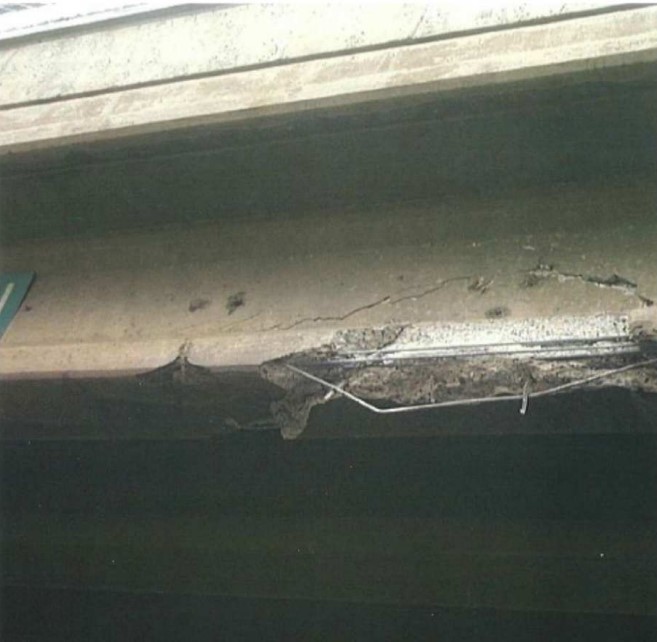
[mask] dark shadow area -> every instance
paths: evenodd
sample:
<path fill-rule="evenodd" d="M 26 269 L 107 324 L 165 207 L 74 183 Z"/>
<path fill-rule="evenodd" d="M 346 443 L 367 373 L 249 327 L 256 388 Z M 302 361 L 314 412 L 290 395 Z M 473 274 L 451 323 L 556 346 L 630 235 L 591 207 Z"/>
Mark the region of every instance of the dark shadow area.
<path fill-rule="evenodd" d="M 657 438 L 653 435 L 527 435 L 283 442 L 276 433 L 230 435 L 211 441 L 6 442 L 2 447 L 3 599 L 3 640 L 249 639 L 374 640 L 423 639 L 472 640 L 654 640 L 657 620 L 649 614 L 613 612 L 635 602 L 640 610 L 648 608 L 656 588 Z M 538 600 L 554 605 L 553 587 L 562 587 L 564 612 L 528 610 L 516 582 L 520 576 L 527 577 Z M 509 608 L 493 609 L 476 604 L 487 599 L 477 568 L 496 574 L 495 587 Z M 453 605 L 465 597 L 443 550 L 446 541 L 458 565 L 476 563 L 464 580 L 474 604 Z M 455 585 L 439 595 L 448 604 L 430 602 L 445 573 Z M 251 590 L 252 594 L 232 596 L 212 594 L 213 586 Z M 308 588 L 308 596 L 285 597 L 297 584 Z M 394 583 L 381 603 L 380 579 Z M 112 575 L 121 563 L 132 566 L 128 575 Z M 619 608 L 620 593 L 639 591 Z M 241 584 L 241 573 L 252 575 L 253 583 Z M 539 586 L 547 581 L 551 588 L 542 594 Z M 311 599 L 319 590 L 327 599 Z"/>
<path fill-rule="evenodd" d="M 620 640 L 653 641 L 657 635 L 657 623 L 654 618 L 625 616 L 562 615 L 539 613 L 520 613 L 422 607 L 396 607 L 378 605 L 279 600 L 251 600 L 205 596 L 151 594 L 145 595 L 49 589 L 12 588 L 5 591 L 5 640 L 124 640 L 141 638 L 145 640 L 387 640 L 451 640 L 462 642 L 493 640 L 520 642 L 547 642 L 558 639 L 576 640 L 580 642 L 616 642 Z"/>
<path fill-rule="evenodd" d="M 28 239 L 95 235 L 121 231 L 242 219 L 253 221 L 305 216 L 310 212 L 347 209 L 376 210 L 398 204 L 444 202 L 451 198 L 493 198 L 511 191 L 540 190 L 549 186 L 599 184 L 622 186 L 642 179 L 652 181 L 656 166 L 654 150 L 657 134 L 653 114 L 656 95 L 653 67 L 639 65 L 562 78 L 519 82 L 497 87 L 467 89 L 443 94 L 374 102 L 350 108 L 317 110 L 251 121 L 58 149 L 0 159 L 0 184 L 3 240 L 7 243 Z M 601 225 L 597 212 L 592 222 L 581 220 L 584 226 Z"/>
<path fill-rule="evenodd" d="M 596 522 L 657 522 L 657 435 L 577 435 L 344 440 L 284 442 L 277 433 L 231 435 L 214 441 L 119 441 L 9 442 L 2 445 L 2 511 L 8 523 L 14 515 L 29 513 L 101 517 L 139 515 L 210 516 L 233 514 L 276 516 L 386 516 L 403 517 L 589 520 Z"/>

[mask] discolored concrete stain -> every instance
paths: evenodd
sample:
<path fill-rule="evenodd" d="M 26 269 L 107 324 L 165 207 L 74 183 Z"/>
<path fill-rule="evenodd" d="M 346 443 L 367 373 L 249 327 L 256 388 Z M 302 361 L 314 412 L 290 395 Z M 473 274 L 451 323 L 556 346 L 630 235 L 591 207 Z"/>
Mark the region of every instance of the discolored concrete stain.
<path fill-rule="evenodd" d="M 191 300 L 188 307 L 188 312 L 193 313 L 199 310 L 202 310 L 210 306 L 212 302 L 210 299 L 202 298 L 196 298 Z"/>
<path fill-rule="evenodd" d="M 236 310 L 246 304 L 246 292 L 242 291 L 232 294 L 227 298 L 226 305 L 226 309 L 229 315 L 233 314 Z"/>

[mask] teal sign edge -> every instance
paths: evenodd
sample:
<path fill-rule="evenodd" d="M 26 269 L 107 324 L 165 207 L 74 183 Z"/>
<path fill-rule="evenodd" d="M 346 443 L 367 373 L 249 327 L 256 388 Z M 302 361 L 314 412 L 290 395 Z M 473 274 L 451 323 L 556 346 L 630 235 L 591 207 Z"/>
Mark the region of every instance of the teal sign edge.
<path fill-rule="evenodd" d="M 0 274 L 0 338 L 3 336 L 19 309 L 35 277 L 35 272 L 18 272 L 14 273 L 6 273 Z"/>

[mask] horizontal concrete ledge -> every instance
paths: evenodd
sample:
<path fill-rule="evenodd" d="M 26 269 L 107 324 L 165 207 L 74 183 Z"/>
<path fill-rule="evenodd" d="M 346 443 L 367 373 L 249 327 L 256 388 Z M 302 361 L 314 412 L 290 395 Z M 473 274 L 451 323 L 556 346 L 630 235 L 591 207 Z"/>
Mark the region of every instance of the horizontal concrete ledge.
<path fill-rule="evenodd" d="M 251 118 L 485 85 L 657 61 L 657 7 L 640 9 L 427 43 L 303 62 L 282 66 L 185 81 L 45 104 L 0 111 L 0 154 L 17 153 L 54 146 L 113 138 L 209 124 L 226 123 Z"/>
<path fill-rule="evenodd" d="M 63 34 L 72 35 L 82 27 L 103 25 L 121 19 L 168 8 L 176 5 L 174 1 L 160 0 L 146 0 L 122 5 L 114 0 L 99 0 L 88 6 L 78 6 L 68 3 L 57 3 L 23 7 L 18 10 L 8 12 L 3 18 L 0 28 L 0 41 L 4 44 L 8 41 L 15 45 L 23 44 L 26 37 L 33 36 L 39 38 L 36 44 L 42 44 L 41 39 L 48 34 L 50 42 Z"/>
<path fill-rule="evenodd" d="M 257 367 L 264 361 L 278 358 L 297 350 L 309 350 L 330 341 L 333 334 L 331 329 L 311 330 L 297 332 L 255 333 L 233 333 L 212 338 L 198 338 L 187 340 L 168 339 L 157 341 L 129 342 L 104 342 L 94 343 L 4 347 L 0 348 L 0 379 L 32 379 L 70 377 L 78 378 L 99 377 L 119 377 L 147 372 L 173 362 L 180 355 L 182 347 L 189 346 L 186 354 L 190 363 L 212 369 Z"/>
<path fill-rule="evenodd" d="M 621 186 L 557 187 L 535 193 L 512 192 L 497 200 L 472 198 L 429 204 L 419 209 L 403 206 L 363 211 L 308 212 L 301 216 L 227 220 L 177 229 L 143 230 L 91 237 L 32 240 L 12 245 L 3 252 L 3 271 L 35 271 L 36 281 L 0 344 L 0 375 L 10 377 L 119 375 L 157 368 L 174 360 L 185 344 L 190 362 L 208 368 L 252 367 L 287 354 L 316 349 L 336 340 L 336 333 L 352 329 L 434 325 L 429 344 L 433 348 L 612 337 L 616 343 L 630 338 L 628 315 L 653 310 L 657 295 L 655 260 L 654 186 L 650 181 Z M 412 339 L 410 328 L 401 340 Z"/>
<path fill-rule="evenodd" d="M 540 20 L 571 19 L 587 11 L 625 11 L 628 6 L 589 0 L 532 3 L 525 0 L 507 0 L 493 3 L 392 3 L 350 2 L 348 12 L 338 3 L 260 4 L 190 7 L 182 13 L 161 12 L 128 21 L 96 24 L 82 30 L 69 28 L 85 22 L 93 22 L 166 7 L 172 2 L 138 3 L 125 7 L 97 8 L 87 15 L 82 8 L 45 7 L 3 16 L 0 40 L 37 32 L 40 38 L 6 43 L 0 49 L 0 105 L 5 106 L 60 99 L 92 92 L 114 91 L 118 88 L 166 82 L 186 77 L 224 73 L 251 67 L 285 64 L 303 58 L 337 55 L 346 51 L 378 48 L 430 38 L 448 37 L 456 33 L 515 27 L 521 22 Z M 57 29 L 61 32 L 43 36 L 43 29 Z"/>
<path fill-rule="evenodd" d="M 381 349 L 367 349 L 367 332 L 372 333 L 374 347 L 377 332 L 384 333 L 387 327 L 361 329 L 335 326 L 284 331 L 233 332 L 215 336 L 154 341 L 65 343 L 57 345 L 0 346 L 0 380 L 26 379 L 119 377 L 144 373 L 173 362 L 183 351 L 190 364 L 213 370 L 257 367 L 264 363 L 298 353 L 309 352 L 330 344 L 342 350 L 333 356 L 338 362 L 342 354 L 351 364 L 370 359 L 464 358 L 474 356 L 507 356 L 511 358 L 579 358 L 637 353 L 629 318 L 649 318 L 642 307 L 626 316 L 602 315 L 586 317 L 559 317 L 462 323 L 417 323 L 400 326 L 396 338 Z"/>

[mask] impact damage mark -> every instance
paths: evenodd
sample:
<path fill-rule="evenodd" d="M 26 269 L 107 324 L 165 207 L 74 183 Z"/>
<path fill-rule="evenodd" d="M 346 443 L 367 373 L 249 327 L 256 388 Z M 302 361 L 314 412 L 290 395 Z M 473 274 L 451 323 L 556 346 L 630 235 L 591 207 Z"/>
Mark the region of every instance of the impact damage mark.
<path fill-rule="evenodd" d="M 184 342 L 179 349 L 178 354 L 174 360 L 162 366 L 137 376 L 138 382 L 154 385 L 180 384 L 187 385 L 195 385 L 213 382 L 214 378 L 209 369 L 190 363 L 188 356 L 192 346 L 191 342 Z"/>
<path fill-rule="evenodd" d="M 391 359 L 388 351 L 385 356 L 376 353 L 401 340 L 407 331 L 412 333 L 413 326 L 385 326 L 380 328 L 346 330 L 336 333 L 331 343 L 261 365 L 261 376 L 285 391 L 285 396 L 271 405 L 271 412 L 285 438 L 292 439 L 301 435 L 315 406 L 343 396 L 380 414 L 427 409 L 432 406 L 465 406 L 491 402 L 517 402 L 520 414 L 525 413 L 532 398 L 545 396 L 576 388 L 614 386 L 657 393 L 657 345 L 648 346 L 636 336 L 636 349 L 630 354 L 590 356 L 570 359 L 505 356 L 501 355 L 416 358 L 410 361 Z M 374 351 L 366 363 L 353 355 L 360 351 Z M 382 402 L 385 407 L 376 406 L 374 402 Z"/>
<path fill-rule="evenodd" d="M 649 307 L 655 304 L 653 300 L 641 294 L 638 290 L 638 284 L 624 277 L 614 273 L 607 277 L 575 273 L 563 272 L 557 270 L 552 264 L 546 264 L 540 263 L 527 273 L 523 286 L 528 287 L 532 287 L 538 284 L 541 280 L 548 279 L 555 279 L 560 282 L 573 281 L 577 281 L 589 284 L 595 285 L 596 287 L 614 289 L 623 293 L 628 296 L 632 296 L 638 298 L 644 306 Z"/>
<path fill-rule="evenodd" d="M 246 301 L 246 292 L 242 291 L 230 295 L 227 299 L 226 308 L 228 315 L 232 315 L 237 309 L 245 305 Z"/>

